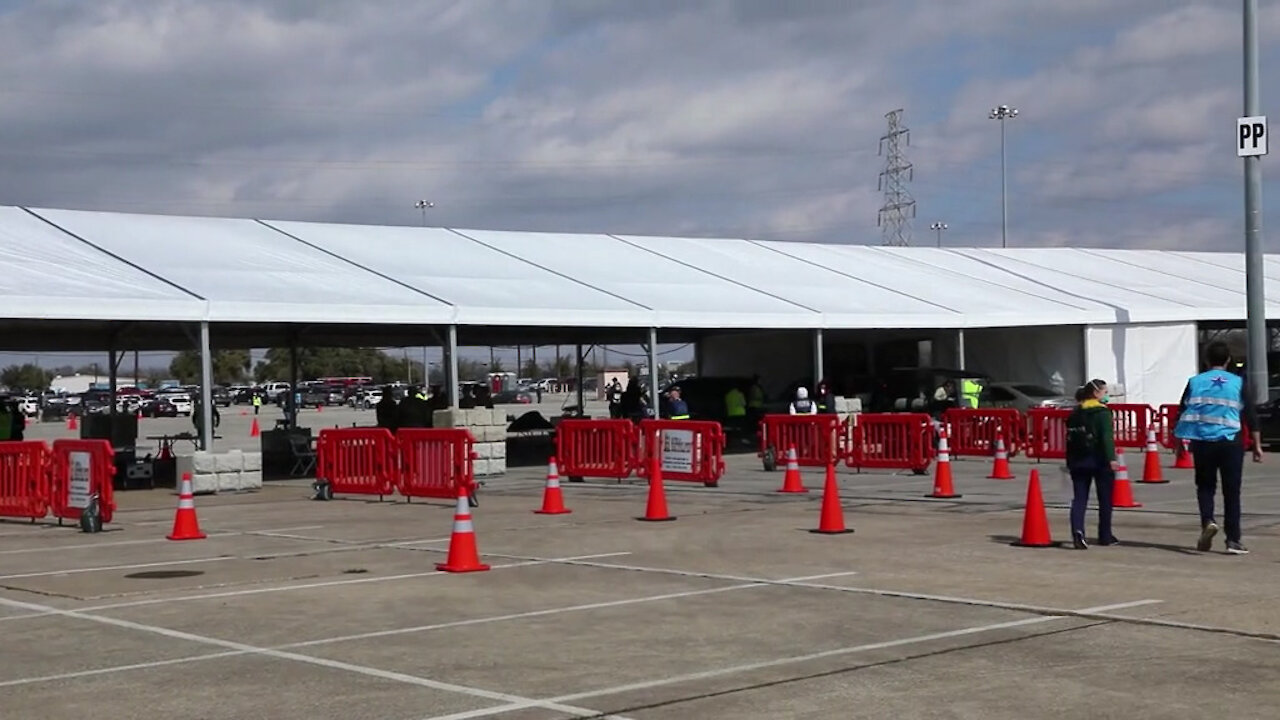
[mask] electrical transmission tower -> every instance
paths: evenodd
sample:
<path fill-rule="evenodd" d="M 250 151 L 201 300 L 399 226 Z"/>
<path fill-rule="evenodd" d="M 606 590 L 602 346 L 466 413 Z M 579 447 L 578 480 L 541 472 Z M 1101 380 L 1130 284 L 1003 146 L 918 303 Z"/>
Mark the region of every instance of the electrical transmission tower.
<path fill-rule="evenodd" d="M 903 110 L 899 109 L 886 114 L 888 132 L 880 138 L 879 155 L 886 157 L 884 169 L 879 175 L 879 190 L 884 193 L 884 203 L 878 212 L 878 225 L 882 228 L 883 245 L 908 246 L 911 239 L 911 220 L 916 214 L 915 200 L 905 186 L 913 177 L 913 166 L 906 160 L 902 149 L 904 145 L 909 145 L 909 131 L 902 123 Z"/>

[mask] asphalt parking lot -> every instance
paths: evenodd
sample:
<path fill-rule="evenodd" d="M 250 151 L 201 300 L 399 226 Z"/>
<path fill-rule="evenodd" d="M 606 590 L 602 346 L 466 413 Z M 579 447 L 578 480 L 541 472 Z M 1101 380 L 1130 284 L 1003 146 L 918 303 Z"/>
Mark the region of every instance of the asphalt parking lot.
<path fill-rule="evenodd" d="M 111 717 L 438 720 L 444 718 L 914 718 L 1069 718 L 1272 717 L 1280 696 L 1280 613 L 1276 613 L 1280 476 L 1275 463 L 1247 468 L 1245 558 L 1195 551 L 1196 512 L 1189 471 L 1165 470 L 1168 485 L 1134 485 L 1141 509 L 1117 511 L 1118 548 L 1011 548 L 1020 530 L 1028 464 L 1015 460 L 1016 481 L 988 480 L 985 460 L 956 463 L 957 500 L 926 500 L 930 478 L 840 470 L 842 504 L 852 535 L 816 535 L 822 473 L 805 471 L 808 496 L 778 495 L 782 473 L 764 473 L 753 455 L 733 456 L 720 488 L 668 484 L 672 523 L 641 523 L 646 488 L 637 482 L 563 483 L 571 515 L 538 516 L 544 472 L 524 468 L 488 482 L 474 516 L 481 556 L 492 571 L 458 575 L 435 572 L 449 545 L 451 504 L 341 498 L 329 503 L 311 501 L 305 481 L 269 483 L 262 492 L 196 499 L 205 541 L 167 542 L 177 498 L 168 490 L 121 492 L 116 522 L 93 537 L 66 527 L 0 522 L 0 625 L 11 649 L 0 657 L 0 704 L 8 717 Z M 1066 540 L 1066 489 L 1055 466 L 1041 466 L 1055 540 Z M 248 420 L 223 411 L 226 436 Z"/>

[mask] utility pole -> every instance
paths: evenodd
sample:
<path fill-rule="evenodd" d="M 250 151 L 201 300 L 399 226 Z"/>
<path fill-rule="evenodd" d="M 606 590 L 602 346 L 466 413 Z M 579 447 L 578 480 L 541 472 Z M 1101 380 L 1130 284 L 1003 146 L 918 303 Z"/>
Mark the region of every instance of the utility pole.
<path fill-rule="evenodd" d="M 942 232 L 950 227 L 947 224 L 939 221 L 930 224 L 930 228 L 936 231 L 937 235 L 937 247 L 942 248 Z"/>
<path fill-rule="evenodd" d="M 434 203 L 426 200 L 420 200 L 415 203 L 415 207 L 421 210 L 422 216 L 422 226 L 426 228 L 426 210 L 434 207 Z"/>
<path fill-rule="evenodd" d="M 882 229 L 883 245 L 906 246 L 910 244 L 911 236 L 910 219 L 915 217 L 916 212 L 915 201 L 906 187 L 906 183 L 913 179 L 913 165 L 906 160 L 902 147 L 909 144 L 909 130 L 901 124 L 904 110 L 898 109 L 885 115 L 888 122 L 888 130 L 880 139 L 879 154 L 886 158 L 884 169 L 879 176 L 879 190 L 884 193 L 884 203 L 878 213 L 878 224 Z"/>
<path fill-rule="evenodd" d="M 1253 151 L 1244 156 L 1245 184 L 1245 242 L 1248 346 L 1247 355 L 1247 375 L 1255 402 L 1264 403 L 1269 397 L 1267 360 L 1269 345 L 1266 324 L 1264 286 L 1265 279 L 1262 246 L 1262 178 L 1261 159 L 1266 150 L 1266 145 L 1258 152 L 1258 142 L 1255 136 Z M 1258 128 L 1257 120 L 1261 119 L 1261 128 L 1265 134 L 1266 120 L 1259 117 L 1260 107 L 1257 13 L 1257 0 L 1243 0 L 1243 24 L 1244 116 L 1251 120 L 1250 129 Z M 1238 154 L 1245 154 L 1244 131 L 1238 130 Z"/>
<path fill-rule="evenodd" d="M 1007 248 L 1007 222 L 1008 218 L 1007 207 L 1007 186 L 1005 128 L 1005 120 L 1018 117 L 1018 109 L 1005 105 L 1000 105 L 990 111 L 989 118 L 1000 122 L 1001 158 L 1001 176 L 1002 186 L 1001 195 L 1002 221 L 1001 225 L 1002 233 L 1002 248 Z"/>

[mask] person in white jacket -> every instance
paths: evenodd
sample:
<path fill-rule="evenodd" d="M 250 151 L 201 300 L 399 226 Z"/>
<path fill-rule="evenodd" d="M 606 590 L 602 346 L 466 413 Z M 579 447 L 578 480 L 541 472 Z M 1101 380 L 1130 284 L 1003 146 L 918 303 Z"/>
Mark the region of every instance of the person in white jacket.
<path fill-rule="evenodd" d="M 789 411 L 791 415 L 804 414 L 817 414 L 817 407 L 815 403 L 809 399 L 807 389 L 801 385 L 796 392 L 796 398 L 790 405 Z"/>

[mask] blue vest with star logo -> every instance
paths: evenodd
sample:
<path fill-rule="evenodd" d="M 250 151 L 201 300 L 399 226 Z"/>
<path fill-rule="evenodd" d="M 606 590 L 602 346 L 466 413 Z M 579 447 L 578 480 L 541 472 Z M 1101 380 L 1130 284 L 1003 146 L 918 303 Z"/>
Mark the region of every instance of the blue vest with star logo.
<path fill-rule="evenodd" d="M 1180 415 L 1175 431 L 1175 436 L 1181 439 L 1207 441 L 1233 440 L 1242 429 L 1241 412 L 1244 406 L 1242 393 L 1243 381 L 1238 375 L 1224 370 L 1215 369 L 1195 376 L 1189 382 L 1189 390 L 1186 408 Z"/>

